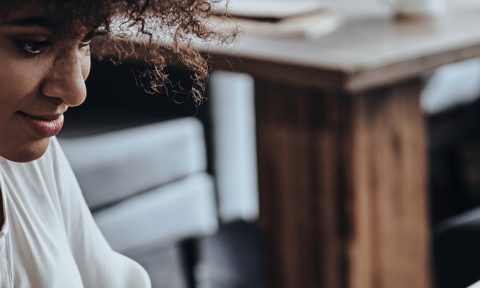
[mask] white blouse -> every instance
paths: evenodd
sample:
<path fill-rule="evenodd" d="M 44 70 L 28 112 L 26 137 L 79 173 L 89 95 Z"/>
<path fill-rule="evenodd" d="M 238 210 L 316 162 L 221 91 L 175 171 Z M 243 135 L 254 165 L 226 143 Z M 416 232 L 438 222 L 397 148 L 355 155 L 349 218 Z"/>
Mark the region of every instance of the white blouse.
<path fill-rule="evenodd" d="M 0 187 L 3 200 L 5 219 L 4 224 L 0 231 L 0 288 L 6 288 L 78 288 L 104 288 L 151 287 L 150 281 L 144 269 L 134 261 L 113 251 L 108 244 L 97 227 L 81 193 L 78 183 L 56 139 L 52 137 L 48 150 L 40 159 L 27 163 L 16 163 L 0 157 Z"/>

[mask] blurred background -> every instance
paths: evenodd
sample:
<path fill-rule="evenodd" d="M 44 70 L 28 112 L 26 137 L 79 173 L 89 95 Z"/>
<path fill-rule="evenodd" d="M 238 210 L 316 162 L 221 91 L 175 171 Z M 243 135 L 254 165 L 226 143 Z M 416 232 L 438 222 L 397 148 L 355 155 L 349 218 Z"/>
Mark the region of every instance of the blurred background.
<path fill-rule="evenodd" d="M 129 60 L 119 64 L 108 60 L 94 60 L 92 72 L 88 80 L 88 97 L 84 105 L 68 112 L 65 128 L 59 138 L 79 180 L 87 201 L 102 231 L 113 248 L 137 260 L 148 270 L 155 288 L 249 288 L 266 287 L 265 270 L 268 255 L 265 251 L 265 238 L 258 223 L 260 212 L 256 142 L 255 81 L 252 76 L 238 72 L 213 70 L 207 86 L 204 104 L 196 106 L 190 95 L 191 74 L 181 66 L 170 65 L 165 69 L 170 78 L 162 93 L 152 95 L 144 92 L 137 84 L 133 72 L 144 68 L 141 61 Z M 480 201 L 480 60 L 473 58 L 439 67 L 424 77 L 425 83 L 421 92 L 420 105 L 427 123 L 429 180 L 429 227 L 431 235 L 431 269 L 435 287 L 463 287 L 480 279 L 480 270 L 476 264 L 480 254 Z M 383 1 L 365 0 L 343 0 L 323 2 L 318 0 L 319 6 L 308 3 L 308 9 L 321 10 L 323 23 L 312 30 L 312 18 L 305 22 L 283 23 L 284 30 L 275 36 L 296 41 L 319 41 L 340 27 L 347 16 L 371 10 L 392 16 L 392 7 Z M 246 33 L 272 33 L 284 19 L 241 16 Z M 302 5 L 290 0 L 277 0 L 298 7 Z M 263 0 L 248 4 L 251 12 Z M 336 12 L 341 10 L 345 18 L 337 18 Z"/>

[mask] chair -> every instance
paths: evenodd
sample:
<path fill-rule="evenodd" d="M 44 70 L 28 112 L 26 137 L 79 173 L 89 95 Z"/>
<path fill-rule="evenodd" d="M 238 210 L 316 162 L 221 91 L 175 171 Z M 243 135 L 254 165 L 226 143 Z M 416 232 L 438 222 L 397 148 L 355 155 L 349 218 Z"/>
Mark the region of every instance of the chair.
<path fill-rule="evenodd" d="M 174 120 L 90 136 L 73 139 L 61 139 L 60 142 L 76 174 L 88 205 L 93 212 L 98 225 L 113 248 L 122 251 L 166 241 L 213 233 L 217 229 L 218 223 L 216 214 L 214 189 L 212 178 L 205 173 L 206 161 L 203 132 L 201 124 L 193 117 Z M 172 219 L 178 220 L 173 223 Z"/>
<path fill-rule="evenodd" d="M 135 258 L 147 255 L 160 246 L 170 243 L 182 243 L 182 254 L 187 287 L 196 287 L 196 245 L 194 240 L 216 232 L 220 222 L 225 223 L 240 219 L 251 221 L 258 216 L 258 204 L 256 182 L 252 80 L 246 76 L 226 73 L 218 73 L 212 76 L 209 88 L 211 101 L 207 106 L 208 115 L 198 118 L 184 117 L 195 113 L 181 111 L 165 122 L 156 114 L 168 114 L 179 108 L 166 109 L 165 99 L 173 103 L 171 99 L 159 96 L 142 95 L 141 90 L 128 81 L 132 82 L 128 67 L 106 67 L 101 63 L 96 63 L 90 80 L 89 98 L 94 101 L 86 104 L 87 110 L 66 118 L 74 123 L 59 140 L 73 168 L 88 204 L 100 229 L 113 249 Z M 204 127 L 213 135 L 212 140 L 205 136 Z M 210 148 L 211 156 L 207 155 L 206 142 Z M 124 98 L 137 100 L 133 105 Z M 164 102 L 151 104 L 152 99 Z M 151 107 L 158 107 L 158 113 Z M 108 96 L 116 99 L 108 101 Z M 210 127 L 208 119 L 213 119 Z"/>
<path fill-rule="evenodd" d="M 165 244 L 187 239 L 213 234 L 218 228 L 213 179 L 206 172 L 206 159 L 202 127 L 198 120 L 190 117 L 95 135 L 59 140 L 75 172 L 87 202 L 101 231 L 114 250 L 137 259 L 145 256 Z M 194 274 L 195 258 L 188 256 L 190 260 L 184 263 L 184 275 L 189 281 L 194 283 Z M 191 282 L 188 287 L 195 286 Z"/>

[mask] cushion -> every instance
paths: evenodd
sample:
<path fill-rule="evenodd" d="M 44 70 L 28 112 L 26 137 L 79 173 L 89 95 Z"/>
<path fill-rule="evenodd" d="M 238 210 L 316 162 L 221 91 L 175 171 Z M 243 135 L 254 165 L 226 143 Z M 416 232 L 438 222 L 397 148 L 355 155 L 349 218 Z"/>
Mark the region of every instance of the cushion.
<path fill-rule="evenodd" d="M 91 136 L 77 138 L 59 139 L 62 146 L 78 179 L 88 205 L 93 209 L 110 204 L 138 193 L 168 183 L 186 176 L 206 169 L 206 155 L 202 125 L 196 118 L 182 118 L 174 120 Z"/>
<path fill-rule="evenodd" d="M 103 234 L 114 250 L 121 252 L 134 249 L 141 249 L 152 245 L 156 245 L 193 236 L 200 236 L 214 233 L 218 227 L 215 203 L 214 188 L 213 182 L 210 176 L 204 173 L 198 173 L 170 184 L 152 189 L 135 197 L 124 200 L 112 206 L 100 210 L 93 215 Z"/>

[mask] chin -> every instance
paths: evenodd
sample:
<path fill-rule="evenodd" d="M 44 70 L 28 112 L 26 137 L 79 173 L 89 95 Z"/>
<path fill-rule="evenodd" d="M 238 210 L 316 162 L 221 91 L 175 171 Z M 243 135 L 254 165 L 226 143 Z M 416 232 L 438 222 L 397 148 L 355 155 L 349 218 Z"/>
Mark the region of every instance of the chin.
<path fill-rule="evenodd" d="M 2 151 L 1 156 L 11 161 L 16 162 L 22 163 L 29 162 L 36 160 L 42 156 L 46 151 L 48 147 L 50 138 L 46 138 L 29 143 L 23 145 L 19 145 L 15 147 L 9 151 Z"/>

